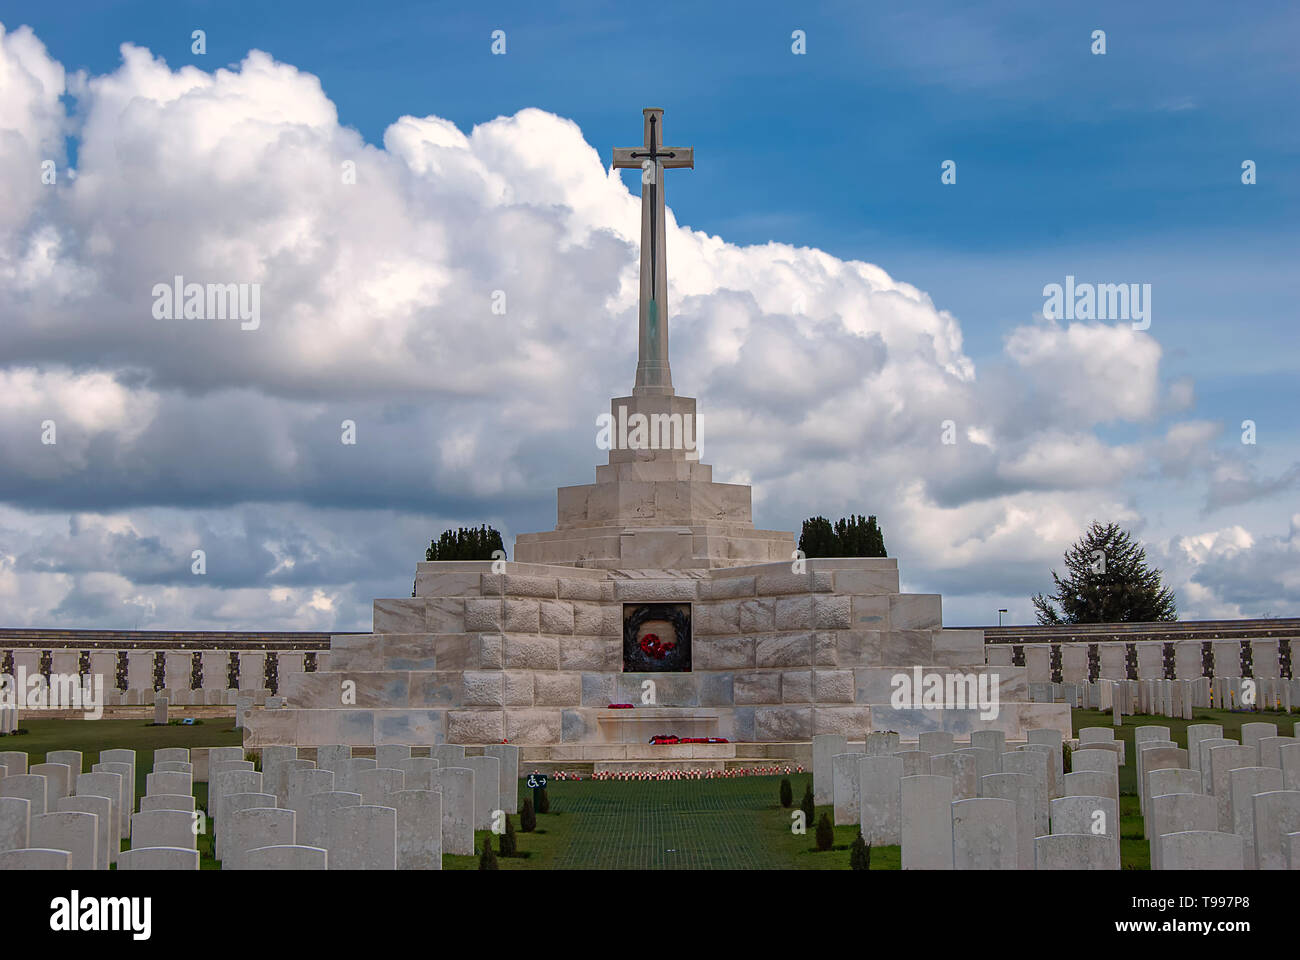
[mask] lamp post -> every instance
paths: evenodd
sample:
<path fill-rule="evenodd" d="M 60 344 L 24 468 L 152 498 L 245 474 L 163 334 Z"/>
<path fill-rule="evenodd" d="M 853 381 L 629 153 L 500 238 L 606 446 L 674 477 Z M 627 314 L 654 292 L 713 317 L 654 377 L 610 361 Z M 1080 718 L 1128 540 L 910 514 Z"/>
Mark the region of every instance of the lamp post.
<path fill-rule="evenodd" d="M 998 616 L 998 626 L 1001 627 L 1002 625 L 1002 615 L 1008 612 L 1008 608 L 1000 608 L 997 610 Z"/>

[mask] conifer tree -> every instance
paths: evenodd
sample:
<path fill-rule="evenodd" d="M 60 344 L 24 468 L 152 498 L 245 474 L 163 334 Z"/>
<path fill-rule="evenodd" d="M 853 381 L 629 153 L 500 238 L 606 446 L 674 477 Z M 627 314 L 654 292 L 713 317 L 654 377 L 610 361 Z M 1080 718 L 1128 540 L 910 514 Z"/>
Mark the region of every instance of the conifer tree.
<path fill-rule="evenodd" d="M 1051 572 L 1057 592 L 1045 597 L 1041 592 L 1032 598 L 1039 624 L 1053 624 L 1172 621 L 1177 619 L 1175 597 L 1171 589 L 1163 586 L 1161 571 L 1147 566 L 1144 548 L 1116 523 L 1101 524 L 1095 521 L 1065 554 L 1066 576 Z"/>

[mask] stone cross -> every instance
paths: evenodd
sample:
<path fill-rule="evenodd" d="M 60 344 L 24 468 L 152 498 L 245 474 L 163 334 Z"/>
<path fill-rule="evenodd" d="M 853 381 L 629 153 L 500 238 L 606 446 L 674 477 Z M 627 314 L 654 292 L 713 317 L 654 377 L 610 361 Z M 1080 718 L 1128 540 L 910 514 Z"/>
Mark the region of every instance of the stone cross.
<path fill-rule="evenodd" d="M 645 108 L 644 113 L 644 146 L 613 149 L 614 168 L 638 168 L 642 170 L 642 218 L 640 275 L 638 362 L 633 395 L 674 395 L 668 356 L 667 287 L 665 237 L 665 203 L 662 182 L 663 170 L 671 168 L 693 168 L 693 149 L 662 146 L 662 108 Z"/>

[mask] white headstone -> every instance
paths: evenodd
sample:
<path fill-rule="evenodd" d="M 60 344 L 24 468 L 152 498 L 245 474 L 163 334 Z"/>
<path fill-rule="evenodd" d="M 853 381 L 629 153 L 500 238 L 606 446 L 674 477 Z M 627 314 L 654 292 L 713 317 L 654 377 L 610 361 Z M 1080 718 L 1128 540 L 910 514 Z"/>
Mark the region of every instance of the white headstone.
<path fill-rule="evenodd" d="M 1233 833 L 1233 818 L 1230 773 L 1235 769 L 1257 766 L 1257 748 L 1240 745 L 1213 746 L 1209 752 L 1210 757 L 1211 791 L 1215 796 L 1218 804 L 1220 832 Z"/>
<path fill-rule="evenodd" d="M 488 744 L 483 748 L 484 755 L 496 757 L 499 761 L 500 789 L 499 803 L 502 809 L 511 814 L 518 812 L 519 770 L 520 748 L 513 744 Z M 898 735 L 894 735 L 895 743 Z"/>
<path fill-rule="evenodd" d="M 813 784 L 814 804 L 819 805 L 829 805 L 834 802 L 833 781 L 833 756 L 848 753 L 847 739 L 843 736 L 831 734 L 821 734 L 813 736 Z"/>
<path fill-rule="evenodd" d="M 1231 770 L 1229 774 L 1229 787 L 1233 832 L 1245 839 L 1244 860 L 1246 869 L 1257 869 L 1255 845 L 1255 795 L 1282 791 L 1281 771 L 1271 767 L 1244 767 Z"/>
<path fill-rule="evenodd" d="M 952 817 L 953 785 L 951 777 L 929 775 L 901 778 L 901 864 L 903 869 L 953 869 Z"/>
<path fill-rule="evenodd" d="M 474 845 L 475 804 L 474 787 L 474 773 L 470 768 L 441 766 L 432 776 L 434 786 L 442 793 L 443 843 L 443 853 L 455 855 L 471 855 L 475 852 Z"/>
<path fill-rule="evenodd" d="M 258 792 L 230 793 L 223 797 L 220 815 L 214 820 L 215 834 L 214 858 L 224 862 L 226 858 L 225 838 L 228 832 L 229 819 L 236 813 L 247 809 L 264 808 L 277 809 L 277 800 L 274 795 Z"/>
<path fill-rule="evenodd" d="M 1244 868 L 1245 856 L 1245 839 L 1232 833 L 1208 831 L 1186 831 L 1162 835 L 1161 841 L 1161 870 L 1240 870 Z"/>
<path fill-rule="evenodd" d="M 146 774 L 146 794 L 191 794 L 193 789 L 191 774 L 177 772 L 158 772 Z"/>
<path fill-rule="evenodd" d="M 6 767 L 8 776 L 19 776 L 27 774 L 29 762 L 28 756 L 25 752 L 13 751 L 0 752 L 0 766 Z"/>
<path fill-rule="evenodd" d="M 100 771 L 81 774 L 76 778 L 76 796 L 95 796 L 107 798 L 111 803 L 110 822 L 107 826 L 110 838 L 109 843 L 109 864 L 117 863 L 122 839 L 121 822 L 121 812 L 123 808 L 123 777 L 119 774 Z"/>
<path fill-rule="evenodd" d="M 475 829 L 487 829 L 491 828 L 495 811 L 499 809 L 499 761 L 494 757 L 467 757 L 463 762 L 464 767 L 474 771 L 474 793 Z"/>
<path fill-rule="evenodd" d="M 393 796 L 396 812 L 396 846 L 397 870 L 440 870 L 442 851 L 442 795 L 440 790 L 401 790 Z"/>
<path fill-rule="evenodd" d="M 118 870 L 144 870 L 149 871 L 174 870 L 199 871 L 200 856 L 197 849 L 172 847 L 158 847 L 134 848 L 121 854 L 118 866 Z"/>
<path fill-rule="evenodd" d="M 1085 834 L 1056 834 L 1035 838 L 1035 861 L 1037 870 L 1106 870 L 1115 868 L 1112 837 L 1089 833 Z"/>
<path fill-rule="evenodd" d="M 1253 822 L 1254 830 L 1254 846 L 1258 870 L 1279 870 L 1292 869 L 1288 864 L 1289 835 L 1300 831 L 1300 791 L 1281 790 L 1259 793 L 1253 798 L 1254 808 Z M 1300 869 L 1300 862 L 1294 866 Z"/>
<path fill-rule="evenodd" d="M 1038 817 L 1036 807 L 1041 798 L 1045 800 L 1045 790 L 1032 775 L 1022 773 L 1004 772 L 980 777 L 980 788 L 981 796 L 1009 801 L 1015 804 L 1018 869 L 1033 869 L 1033 842 L 1036 836 Z"/>
<path fill-rule="evenodd" d="M 1019 867 L 1019 842 L 1020 830 L 1017 821 L 1017 808 L 1014 801 L 994 798 L 978 798 L 955 801 L 952 805 L 952 825 L 954 869 L 991 869 L 1014 870 Z"/>
<path fill-rule="evenodd" d="M 139 802 L 140 812 L 156 810 L 178 810 L 193 813 L 195 809 L 195 799 L 193 795 L 168 794 L 158 794 L 141 797 Z"/>
<path fill-rule="evenodd" d="M 893 845 L 901 842 L 901 780 L 904 775 L 904 762 L 899 756 L 857 756 L 859 789 L 860 829 L 865 841 L 870 845 Z"/>
<path fill-rule="evenodd" d="M 99 870 L 98 818 L 91 814 L 70 811 L 48 813 L 30 818 L 31 847 L 64 850 L 70 854 L 69 869 L 78 870 Z"/>
<path fill-rule="evenodd" d="M 925 731 L 918 735 L 918 749 L 930 753 L 932 756 L 951 753 L 954 747 L 953 735 L 947 731 Z"/>
<path fill-rule="evenodd" d="M 1051 833 L 1068 835 L 1089 834 L 1108 837 L 1112 842 L 1112 869 L 1120 869 L 1120 843 L 1121 827 L 1118 803 L 1113 797 L 1099 795 L 1089 796 L 1071 795 L 1052 800 L 1050 806 Z"/>
<path fill-rule="evenodd" d="M 252 807 L 233 812 L 227 818 L 223 830 L 222 869 L 242 870 L 247 868 L 244 858 L 249 850 L 271 846 L 295 845 L 295 814 L 293 810 L 263 807 Z"/>
<path fill-rule="evenodd" d="M 1216 832 L 1218 820 L 1217 806 L 1214 797 L 1198 793 L 1152 794 L 1144 823 L 1150 846 L 1150 869 L 1161 870 L 1162 837 L 1167 834 L 1191 831 L 1203 831 Z M 1163 774 L 1196 773 L 1193 771 L 1153 771 L 1153 777 Z"/>
<path fill-rule="evenodd" d="M 165 847 L 197 848 L 197 837 L 194 831 L 195 819 L 192 813 L 181 810 L 152 810 L 133 814 L 132 819 L 133 836 L 132 848 Z"/>
<path fill-rule="evenodd" d="M 71 870 L 71 854 L 65 850 L 32 848 L 30 849 L 17 849 L 0 852 L 0 871 L 21 870 Z"/>
<path fill-rule="evenodd" d="M 1035 781 L 1036 794 L 1034 803 L 1035 819 L 1035 837 L 1049 834 L 1049 806 L 1050 795 L 1049 784 L 1050 758 L 1046 751 L 1034 750 L 1018 750 L 1005 752 L 1002 757 L 1002 772 L 1026 774 Z"/>
<path fill-rule="evenodd" d="M 405 778 L 402 770 L 387 768 L 356 771 L 353 777 L 353 788 L 363 796 L 363 805 L 386 806 L 394 806 L 393 795 L 405 789 Z"/>
<path fill-rule="evenodd" d="M 317 847 L 328 849 L 328 817 L 334 810 L 344 807 L 361 805 L 361 796 L 355 793 L 340 791 L 328 791 L 309 795 L 304 800 L 296 826 L 297 837 L 301 845 Z"/>
<path fill-rule="evenodd" d="M 381 744 L 375 746 L 375 758 L 377 768 L 398 769 L 397 762 L 411 758 L 411 749 L 410 745 Z"/>
<path fill-rule="evenodd" d="M 858 761 L 865 755 L 858 753 L 845 753 L 832 756 L 833 814 L 833 822 L 838 825 L 855 823 L 860 821 L 858 766 Z"/>
<path fill-rule="evenodd" d="M 45 807 L 46 811 L 54 811 L 57 807 L 57 801 L 63 797 L 71 794 L 69 784 L 73 774 L 71 767 L 65 764 L 55 763 L 43 763 L 31 765 L 29 775 L 45 777 L 46 793 Z"/>
<path fill-rule="evenodd" d="M 396 812 L 394 808 L 369 805 L 338 807 L 329 812 L 326 819 L 329 841 L 329 870 L 396 870 Z"/>
<path fill-rule="evenodd" d="M 0 851 L 28 848 L 30 844 L 30 832 L 31 804 L 28 799 L 20 797 L 11 797 L 0 795 Z"/>
<path fill-rule="evenodd" d="M 978 788 L 978 768 L 976 758 L 971 754 L 948 753 L 931 757 L 931 774 L 948 778 L 952 780 L 954 800 L 970 799 L 976 796 Z"/>
<path fill-rule="evenodd" d="M 434 789 L 433 773 L 439 769 L 439 761 L 433 758 L 425 757 L 413 757 L 398 762 L 397 768 L 405 774 L 405 789 L 412 790 L 430 790 Z"/>
<path fill-rule="evenodd" d="M 327 870 L 328 856 L 326 849 L 301 845 L 274 845 L 248 850 L 243 856 L 243 870 Z"/>
<path fill-rule="evenodd" d="M 110 857 L 110 846 L 114 832 L 111 818 L 113 813 L 111 800 L 106 797 L 86 795 L 65 797 L 59 801 L 58 810 L 62 812 L 76 812 L 94 815 L 97 819 L 96 832 L 98 851 L 96 860 L 98 869 L 107 870 L 110 863 L 116 862 L 116 857 Z M 0 839 L 0 849 L 4 846 L 3 839 Z"/>

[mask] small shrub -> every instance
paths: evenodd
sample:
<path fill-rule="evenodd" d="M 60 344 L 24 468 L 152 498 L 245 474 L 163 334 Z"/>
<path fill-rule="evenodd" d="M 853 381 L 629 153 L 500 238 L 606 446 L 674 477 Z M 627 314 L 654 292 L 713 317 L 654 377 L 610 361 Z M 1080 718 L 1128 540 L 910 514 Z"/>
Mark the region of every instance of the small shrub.
<path fill-rule="evenodd" d="M 855 870 L 870 870 L 870 863 L 871 848 L 865 841 L 861 831 L 859 831 L 850 849 L 850 869 Z"/>
<path fill-rule="evenodd" d="M 521 832 L 532 832 L 536 826 L 536 818 L 531 799 L 524 799 L 520 814 L 520 828 Z"/>
<path fill-rule="evenodd" d="M 515 857 L 517 853 L 517 842 L 516 833 L 513 821 L 507 813 L 505 820 L 505 832 L 500 835 L 499 842 L 499 852 L 502 857 Z"/>
<path fill-rule="evenodd" d="M 814 824 L 816 817 L 815 806 L 811 784 L 808 784 L 800 803 L 800 809 L 804 812 L 805 824 Z"/>
<path fill-rule="evenodd" d="M 479 870 L 498 870 L 499 867 L 496 856 L 492 848 L 490 834 L 484 841 L 479 863 Z"/>
<path fill-rule="evenodd" d="M 780 784 L 780 803 L 783 808 L 790 808 L 793 802 L 792 787 L 789 778 L 783 778 Z"/>
<path fill-rule="evenodd" d="M 1063 773 L 1068 773 L 1072 772 L 1072 749 L 1069 743 L 1063 743 L 1062 746 L 1063 753 L 1062 757 L 1063 765 Z"/>
<path fill-rule="evenodd" d="M 546 787 L 542 787 L 538 794 L 538 800 L 536 812 L 539 814 L 549 814 L 550 808 L 548 792 Z"/>
<path fill-rule="evenodd" d="M 816 830 L 816 839 L 817 849 L 821 851 L 831 850 L 834 839 L 834 828 L 827 813 L 823 813 L 817 823 Z"/>

